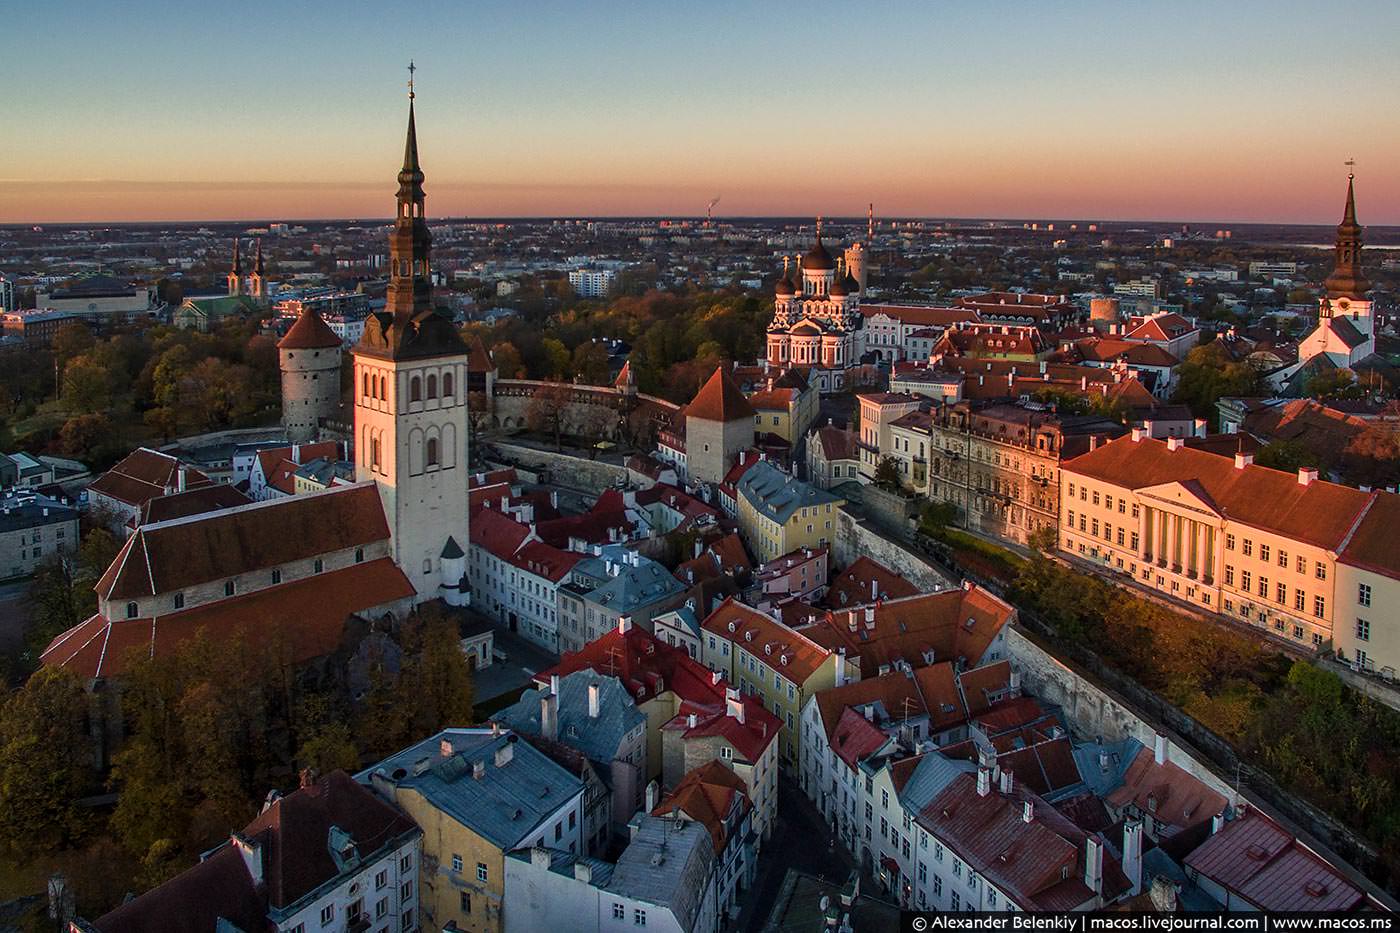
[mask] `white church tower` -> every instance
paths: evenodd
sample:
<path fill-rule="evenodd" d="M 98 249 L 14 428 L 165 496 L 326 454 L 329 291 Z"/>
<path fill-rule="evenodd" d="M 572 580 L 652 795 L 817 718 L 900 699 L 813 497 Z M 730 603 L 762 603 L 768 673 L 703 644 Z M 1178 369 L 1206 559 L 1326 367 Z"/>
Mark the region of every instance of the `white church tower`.
<path fill-rule="evenodd" d="M 419 602 L 441 596 L 452 606 L 467 602 L 465 555 L 468 529 L 468 428 L 466 383 L 469 351 L 451 321 L 433 311 L 429 261 L 431 238 L 424 215 L 423 175 L 418 161 L 411 81 L 410 110 L 404 163 L 398 177 L 397 213 L 390 238 L 391 274 L 385 311 L 369 315 L 361 341 L 352 349 L 354 376 L 354 438 L 357 481 L 376 481 L 391 529 L 393 558 L 415 586 Z"/>

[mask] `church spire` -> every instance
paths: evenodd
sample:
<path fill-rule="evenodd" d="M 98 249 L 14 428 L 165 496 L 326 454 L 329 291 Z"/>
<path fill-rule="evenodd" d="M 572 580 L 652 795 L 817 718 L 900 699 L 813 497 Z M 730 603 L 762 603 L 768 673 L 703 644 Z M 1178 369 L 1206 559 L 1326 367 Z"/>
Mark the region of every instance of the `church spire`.
<path fill-rule="evenodd" d="M 255 241 L 255 257 L 253 269 L 253 274 L 260 277 L 264 275 L 264 267 L 260 236 Z"/>
<path fill-rule="evenodd" d="M 410 104 L 403 165 L 398 175 L 397 211 L 394 229 L 390 236 L 391 256 L 391 279 L 387 295 L 387 310 L 396 316 L 411 317 L 432 309 L 429 258 L 431 239 L 425 217 L 424 175 L 419 162 L 414 102 L 416 96 L 413 79 L 416 66 L 410 62 L 409 99 Z"/>
<path fill-rule="evenodd" d="M 1371 287 L 1361 268 L 1362 228 L 1357 221 L 1354 194 L 1354 172 L 1349 171 L 1347 192 L 1343 218 L 1337 229 L 1334 270 L 1325 282 L 1328 298 L 1333 299 L 1347 298 L 1360 299 Z M 1349 161 L 1348 167 L 1355 165 Z"/>
<path fill-rule="evenodd" d="M 242 294 L 243 269 L 240 254 L 240 245 L 239 240 L 236 236 L 233 241 L 232 263 L 230 271 L 227 276 L 228 294 L 233 297 Z"/>

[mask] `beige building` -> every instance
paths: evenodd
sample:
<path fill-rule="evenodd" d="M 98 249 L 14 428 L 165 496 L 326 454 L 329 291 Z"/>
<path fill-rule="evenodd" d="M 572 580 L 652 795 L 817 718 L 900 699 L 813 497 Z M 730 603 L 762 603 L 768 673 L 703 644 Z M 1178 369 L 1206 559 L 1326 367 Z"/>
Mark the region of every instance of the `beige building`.
<path fill-rule="evenodd" d="M 29 492 L 10 492 L 0 498 L 0 581 L 30 576 L 42 562 L 56 554 L 74 552 L 79 544 L 78 511 L 60 502 Z"/>
<path fill-rule="evenodd" d="M 818 548 L 835 542 L 839 509 L 846 501 L 834 494 L 801 481 L 763 460 L 756 463 L 745 472 L 737 487 L 737 517 L 741 534 L 759 562 L 767 562 L 802 548 Z"/>
<path fill-rule="evenodd" d="M 683 410 L 685 427 L 685 448 L 688 478 L 697 483 L 721 483 L 740 452 L 753 446 L 755 411 L 727 370 L 722 366 L 717 368 L 689 405 Z"/>
<path fill-rule="evenodd" d="M 925 400 L 914 395 L 889 393 L 865 393 L 857 396 L 859 404 L 858 449 L 860 457 L 860 478 L 862 482 L 872 483 L 881 454 L 892 449 L 890 427 L 892 423 L 910 412 L 917 411 Z"/>
<path fill-rule="evenodd" d="M 819 394 L 815 388 L 810 386 L 800 370 L 791 369 L 776 379 L 769 379 L 765 388 L 749 396 L 748 400 L 754 411 L 754 429 L 757 434 L 773 434 L 788 442 L 794 451 L 816 421 L 820 403 Z"/>
<path fill-rule="evenodd" d="M 1098 441 L 1123 434 L 1124 427 L 1099 416 L 1056 416 L 1053 412 L 1033 410 L 1010 404 L 979 405 L 963 402 L 939 408 L 929 423 L 930 458 L 927 494 L 934 502 L 949 502 L 961 510 L 967 528 L 1024 545 L 1037 530 L 1057 528 L 1060 461 L 1087 451 Z"/>
<path fill-rule="evenodd" d="M 1238 453 L 1233 459 L 1190 447 L 1181 439 L 1153 440 L 1136 428 L 1131 436 L 1119 438 L 1064 464 L 1061 476 L 1061 530 L 1058 547 L 1066 554 L 1190 604 L 1252 626 L 1277 639 L 1319 650 L 1332 646 L 1343 658 L 1377 668 L 1394 664 L 1395 625 L 1379 612 L 1400 568 L 1388 543 L 1395 525 L 1386 522 L 1397 510 L 1395 496 L 1320 481 L 1315 470 L 1303 469 L 1294 474 L 1254 465 L 1252 455 Z"/>

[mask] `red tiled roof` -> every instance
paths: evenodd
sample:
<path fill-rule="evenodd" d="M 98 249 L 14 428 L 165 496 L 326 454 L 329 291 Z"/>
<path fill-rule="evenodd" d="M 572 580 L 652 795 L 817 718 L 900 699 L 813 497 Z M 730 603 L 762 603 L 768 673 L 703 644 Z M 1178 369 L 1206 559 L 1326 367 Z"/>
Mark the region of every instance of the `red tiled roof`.
<path fill-rule="evenodd" d="M 886 734 L 857 710 L 848 706 L 843 708 L 837 721 L 829 731 L 829 747 L 848 767 L 855 769 L 860 761 L 883 747 L 890 740 Z"/>
<path fill-rule="evenodd" d="M 1356 886 L 1276 824 L 1261 814 L 1251 811 L 1247 815 L 1230 821 L 1185 858 L 1185 866 L 1266 911 L 1349 911 L 1363 906 L 1366 898 Z"/>
<path fill-rule="evenodd" d="M 148 448 L 138 448 L 89 485 L 89 490 L 102 494 L 125 504 L 139 507 L 151 499 L 175 490 L 179 484 L 178 473 L 181 466 L 177 458 Z M 185 466 L 185 489 L 208 485 L 212 482 L 200 471 Z"/>
<path fill-rule="evenodd" d="M 1207 821 L 1225 809 L 1227 802 L 1225 798 L 1173 763 L 1156 764 L 1153 749 L 1144 747 L 1140 749 L 1125 773 L 1123 783 L 1105 797 L 1106 803 L 1118 809 L 1132 804 L 1142 813 L 1149 814 L 1158 822 L 1182 829 Z"/>
<path fill-rule="evenodd" d="M 486 373 L 496 369 L 482 342 L 480 336 L 475 336 L 468 346 L 467 372 L 472 373 Z"/>
<path fill-rule="evenodd" d="M 705 826 L 711 836 L 716 854 L 722 852 L 726 844 L 726 820 L 739 797 L 741 810 L 746 811 L 752 808 L 745 783 L 739 776 L 719 762 L 712 760 L 686 773 L 673 791 L 664 798 L 652 812 L 653 816 L 665 816 L 677 810 Z"/>
<path fill-rule="evenodd" d="M 382 558 L 159 617 L 110 621 L 97 614 L 54 639 L 40 657 L 43 664 L 65 667 L 87 678 L 121 676 L 133 659 L 169 655 L 189 639 L 201 634 L 217 641 L 239 635 L 256 644 L 284 641 L 295 664 L 333 653 L 340 644 L 346 618 L 412 596 L 415 589 L 390 558 Z"/>
<path fill-rule="evenodd" d="M 120 599 L 154 595 L 387 539 L 390 533 L 375 483 L 334 487 L 325 491 L 275 500 L 141 527 L 128 540 L 95 588 L 103 598 Z"/>
<path fill-rule="evenodd" d="M 750 405 L 756 410 L 769 410 L 788 411 L 795 399 L 800 394 L 798 390 L 791 388 L 776 388 L 753 393 L 748 398 Z"/>
<path fill-rule="evenodd" d="M 1400 577 L 1400 550 L 1395 547 L 1396 528 L 1400 528 L 1400 496 L 1386 492 L 1376 492 L 1370 506 L 1348 541 L 1339 558 L 1342 563 L 1363 568 L 1393 577 Z"/>
<path fill-rule="evenodd" d="M 1234 461 L 1186 446 L 1170 452 L 1165 441 L 1146 438 L 1136 441 L 1125 435 L 1065 463 L 1064 471 L 1107 481 L 1124 488 L 1139 489 L 1175 482 L 1190 483 L 1207 504 L 1231 522 L 1238 522 L 1331 549 L 1340 548 L 1374 494 L 1319 480 L 1302 486 L 1295 475 L 1257 465 L 1236 468 Z"/>
<path fill-rule="evenodd" d="M 727 422 L 742 419 L 753 419 L 755 411 L 724 367 L 720 365 L 686 408 L 685 417 L 721 422 Z"/>
<path fill-rule="evenodd" d="M 252 500 L 236 487 L 226 484 L 213 484 L 149 499 L 143 506 L 137 524 L 149 524 L 176 519 L 249 504 Z"/>
<path fill-rule="evenodd" d="M 146 933 L 157 930 L 167 933 L 205 933 L 218 929 L 221 922 L 249 931 L 264 930 L 268 925 L 264 892 L 254 882 L 240 852 L 231 845 L 226 845 L 185 871 L 134 899 L 122 904 L 92 923 L 99 933 Z"/>
<path fill-rule="evenodd" d="M 743 760 L 756 764 L 765 751 L 776 739 L 782 724 L 776 715 L 766 710 L 760 697 L 753 695 L 741 696 L 745 718 L 742 723 L 734 716 L 729 714 L 727 702 L 723 705 L 702 704 L 693 702 L 683 702 L 677 716 L 662 728 L 681 731 L 685 738 L 721 737 L 734 747 Z M 688 717 L 692 713 L 697 715 L 697 724 L 691 728 Z"/>
<path fill-rule="evenodd" d="M 998 661 L 960 673 L 959 679 L 965 703 L 970 716 L 975 716 L 987 710 L 992 702 L 989 697 L 1002 695 L 1009 687 L 1011 675 L 1010 661 Z"/>
<path fill-rule="evenodd" d="M 292 326 L 277 344 L 278 350 L 294 350 L 328 348 L 339 348 L 343 342 L 324 321 L 314 307 L 306 304 Z"/>
<path fill-rule="evenodd" d="M 839 460 L 852 460 L 857 459 L 856 449 L 857 437 L 855 432 L 828 425 L 819 429 L 817 434 L 823 458 L 829 462 Z"/>
<path fill-rule="evenodd" d="M 837 609 L 856 606 L 881 598 L 892 599 L 917 595 L 919 591 L 916 585 L 863 554 L 833 579 L 823 602 L 826 607 Z M 872 597 L 872 583 L 875 593 Z"/>
<path fill-rule="evenodd" d="M 484 548 L 496 558 L 509 561 L 524 544 L 530 533 L 527 526 L 494 509 L 484 508 L 472 515 L 469 525 L 469 538 L 472 544 Z"/>
<path fill-rule="evenodd" d="M 860 710 L 877 702 L 889 716 L 915 716 L 922 715 L 926 710 L 924 698 L 913 679 L 897 673 L 867 678 L 818 692 L 815 697 L 830 747 L 840 753 L 837 732 L 843 710 L 854 709 L 864 718 Z"/>
<path fill-rule="evenodd" d="M 521 548 L 511 556 L 510 562 L 516 566 L 533 574 L 557 583 L 561 581 L 585 555 L 578 552 L 564 551 L 539 541 L 532 541 Z"/>
<path fill-rule="evenodd" d="M 631 626 L 625 633 L 615 628 L 586 645 L 581 651 L 565 653 L 559 663 L 534 675 L 535 683 L 549 684 L 551 675 L 565 676 L 580 670 L 590 669 L 607 676 L 617 676 L 638 704 L 668 690 L 683 700 L 708 706 L 723 705 L 725 698 L 724 681 L 689 656 L 684 649 L 666 644 L 637 626 Z"/>
<path fill-rule="evenodd" d="M 1125 337 L 1130 340 L 1157 341 L 1166 342 L 1199 329 L 1182 315 L 1168 312 L 1151 318 L 1141 320 Z"/>
<path fill-rule="evenodd" d="M 801 686 L 824 663 L 831 653 L 805 636 L 782 625 L 763 613 L 729 598 L 702 622 L 702 628 L 742 646 L 752 654 L 762 657 L 767 665 L 788 679 Z"/>
<path fill-rule="evenodd" d="M 858 660 L 863 676 L 872 676 L 881 667 L 902 660 L 915 667 L 926 665 L 925 652 L 930 650 L 935 661 L 965 658 L 968 663 L 978 663 L 1002 629 L 1014 616 L 1015 609 L 985 590 L 975 586 L 970 589 L 954 589 L 891 600 L 857 609 L 830 610 L 820 624 L 803 631 L 814 641 L 831 650 L 844 646 L 848 660 Z"/>

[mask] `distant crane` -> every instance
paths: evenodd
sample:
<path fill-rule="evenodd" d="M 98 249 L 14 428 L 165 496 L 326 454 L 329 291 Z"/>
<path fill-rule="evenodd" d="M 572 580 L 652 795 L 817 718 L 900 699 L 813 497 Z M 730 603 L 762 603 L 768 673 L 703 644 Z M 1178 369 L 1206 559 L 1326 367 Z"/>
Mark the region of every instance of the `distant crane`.
<path fill-rule="evenodd" d="M 707 218 L 704 227 L 709 228 L 713 226 L 713 208 L 720 202 L 721 198 L 718 194 L 707 203 Z"/>

